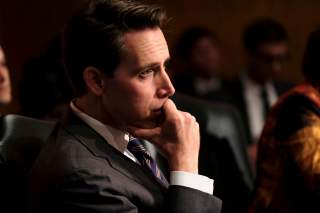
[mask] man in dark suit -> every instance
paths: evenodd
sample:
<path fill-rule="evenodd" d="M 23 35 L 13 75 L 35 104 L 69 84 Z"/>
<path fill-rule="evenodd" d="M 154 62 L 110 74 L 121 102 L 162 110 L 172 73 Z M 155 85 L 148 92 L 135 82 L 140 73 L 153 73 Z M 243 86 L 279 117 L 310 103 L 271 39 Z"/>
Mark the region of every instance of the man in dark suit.
<path fill-rule="evenodd" d="M 92 2 L 86 10 L 73 17 L 67 27 L 64 50 L 64 60 L 70 78 L 77 93 L 76 97 L 70 104 L 69 112 L 55 129 L 32 169 L 30 176 L 30 207 L 33 212 L 58 212 L 66 210 L 75 212 L 220 212 L 222 202 L 213 195 L 213 180 L 198 174 L 199 136 L 199 126 L 194 117 L 186 112 L 179 111 L 169 97 L 174 94 L 174 89 L 166 72 L 166 67 L 169 60 L 169 53 L 164 36 L 160 28 L 165 18 L 164 12 L 160 7 L 143 5 L 137 2 L 126 0 L 97 0 Z M 141 144 L 139 139 L 145 139 L 151 142 L 167 156 L 170 170 L 170 179 L 169 184 L 153 160 Z"/>
<path fill-rule="evenodd" d="M 287 60 L 288 55 L 287 32 L 281 24 L 270 18 L 262 18 L 249 25 L 244 32 L 243 37 L 244 49 L 245 47 L 247 58 L 247 63 L 246 72 L 241 73 L 240 77 L 233 83 L 231 91 L 230 100 L 239 110 L 241 112 L 249 139 L 249 154 L 253 164 L 255 167 L 256 143 L 260 136 L 265 120 L 267 114 L 270 108 L 281 94 L 290 88 L 290 84 L 279 82 L 276 80 L 284 69 L 284 65 Z"/>

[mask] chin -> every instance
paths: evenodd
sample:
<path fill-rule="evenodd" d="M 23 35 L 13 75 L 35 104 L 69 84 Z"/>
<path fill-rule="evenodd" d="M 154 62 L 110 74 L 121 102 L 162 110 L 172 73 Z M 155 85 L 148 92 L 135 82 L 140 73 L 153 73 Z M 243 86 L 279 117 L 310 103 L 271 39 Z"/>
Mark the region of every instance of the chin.
<path fill-rule="evenodd" d="M 138 122 L 137 122 L 135 126 L 141 128 L 147 129 L 151 129 L 156 127 L 159 126 L 159 119 L 155 117 L 151 117 L 153 118 L 148 118 L 141 120 Z"/>
<path fill-rule="evenodd" d="M 157 122 L 153 121 L 145 121 L 143 122 L 142 122 L 136 125 L 137 126 L 140 128 L 149 129 L 150 129 L 154 128 L 158 126 Z"/>
<path fill-rule="evenodd" d="M 9 104 L 11 101 L 11 97 L 0 97 L 0 105 L 3 105 L 1 106 Z"/>
<path fill-rule="evenodd" d="M 160 125 L 163 119 L 162 113 L 161 115 L 151 114 L 148 116 L 138 116 L 134 118 L 130 118 L 131 122 L 127 123 L 128 126 L 133 126 L 139 128 L 147 129 L 151 129 L 156 127 Z"/>

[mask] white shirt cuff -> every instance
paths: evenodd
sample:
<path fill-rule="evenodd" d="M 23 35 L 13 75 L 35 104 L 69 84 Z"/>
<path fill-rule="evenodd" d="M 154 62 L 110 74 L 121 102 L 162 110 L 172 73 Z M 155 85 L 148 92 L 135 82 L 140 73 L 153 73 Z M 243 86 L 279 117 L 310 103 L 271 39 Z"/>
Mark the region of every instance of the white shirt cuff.
<path fill-rule="evenodd" d="M 170 174 L 170 185 L 176 185 L 188 187 L 213 195 L 214 185 L 214 180 L 202 175 L 195 174 L 181 171 L 171 171 Z"/>

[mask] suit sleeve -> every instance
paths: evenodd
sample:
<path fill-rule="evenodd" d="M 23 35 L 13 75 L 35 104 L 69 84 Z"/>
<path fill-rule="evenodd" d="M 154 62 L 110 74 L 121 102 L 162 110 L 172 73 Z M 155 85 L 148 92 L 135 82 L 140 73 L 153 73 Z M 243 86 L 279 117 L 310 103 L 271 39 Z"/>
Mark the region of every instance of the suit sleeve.
<path fill-rule="evenodd" d="M 127 195 L 119 191 L 109 182 L 108 177 L 102 176 L 94 176 L 86 171 L 78 171 L 77 173 L 67 177 L 63 185 L 60 186 L 60 196 L 54 196 L 59 198 L 58 205 L 56 205 L 59 211 L 64 210 L 71 212 L 100 212 L 134 213 L 141 212 L 154 212 L 154 210 L 147 209 L 146 207 L 137 206 L 137 201 L 130 200 Z M 207 193 L 186 187 L 180 186 L 170 186 L 167 192 L 164 202 L 165 202 L 163 206 L 155 208 L 157 212 L 182 213 L 192 212 L 195 213 L 209 212 L 216 213 L 220 212 L 221 206 L 221 200 Z"/>
<path fill-rule="evenodd" d="M 124 195 L 115 189 L 110 183 L 110 179 L 105 176 L 100 176 L 96 174 L 92 174 L 86 170 L 82 170 L 75 173 L 65 178 L 64 182 L 59 188 L 59 196 L 54 196 L 59 198 L 57 206 L 59 212 L 66 212 L 61 210 L 80 213 L 82 212 L 103 213 L 101 212 L 137 213 L 138 211 L 137 207 Z"/>
<path fill-rule="evenodd" d="M 189 213 L 187 212 L 200 213 L 205 212 L 218 213 L 221 211 L 222 201 L 214 196 L 204 192 L 194 189 L 187 187 L 174 185 L 169 187 L 167 201 L 166 205 L 167 209 L 167 212 L 172 213 Z"/>

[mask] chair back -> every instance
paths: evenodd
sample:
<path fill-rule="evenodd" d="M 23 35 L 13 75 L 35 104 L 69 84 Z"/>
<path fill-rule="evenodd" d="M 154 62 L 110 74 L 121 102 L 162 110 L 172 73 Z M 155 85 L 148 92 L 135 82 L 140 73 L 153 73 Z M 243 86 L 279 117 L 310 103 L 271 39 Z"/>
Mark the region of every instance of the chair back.
<path fill-rule="evenodd" d="M 0 148 L 0 202 L 3 203 L 1 209 L 5 212 L 15 212 L 24 211 L 26 203 L 25 188 L 26 178 L 31 167 L 38 155 L 42 147 L 52 131 L 54 127 L 55 123 L 31 118 L 18 115 L 10 114 L 1 117 L 0 120 L 1 129 Z"/>
<path fill-rule="evenodd" d="M 189 112 L 196 117 L 201 127 L 206 129 L 204 130 L 209 134 L 214 135 L 220 138 L 225 138 L 234 156 L 235 162 L 238 168 L 242 175 L 243 180 L 249 189 L 253 189 L 253 185 L 254 179 L 246 151 L 246 146 L 248 143 L 248 138 L 244 128 L 244 124 L 242 120 L 239 112 L 236 108 L 229 104 L 222 102 L 211 102 L 202 100 L 186 95 L 180 93 L 176 93 L 173 99 L 178 109 Z"/>

